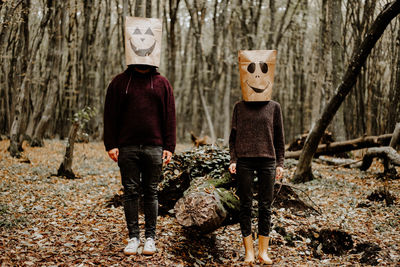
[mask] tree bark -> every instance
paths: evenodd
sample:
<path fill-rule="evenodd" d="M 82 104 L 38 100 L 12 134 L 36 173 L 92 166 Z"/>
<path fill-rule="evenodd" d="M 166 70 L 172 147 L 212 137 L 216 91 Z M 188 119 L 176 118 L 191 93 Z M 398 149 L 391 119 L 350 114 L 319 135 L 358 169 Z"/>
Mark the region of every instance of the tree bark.
<path fill-rule="evenodd" d="M 60 90 L 60 81 L 59 76 L 62 60 L 63 39 L 65 22 L 63 13 L 64 9 L 63 2 L 54 1 L 52 7 L 55 13 L 54 20 L 51 21 L 50 34 L 51 34 L 49 46 L 50 54 L 49 56 L 51 60 L 48 60 L 49 65 L 47 70 L 49 75 L 46 79 L 48 82 L 48 89 L 46 97 L 47 101 L 41 104 L 46 106 L 45 107 L 39 122 L 36 127 L 31 142 L 31 146 L 43 146 L 43 139 L 50 121 L 55 113 L 56 104 L 58 99 L 58 94 Z"/>
<path fill-rule="evenodd" d="M 392 135 L 392 140 L 391 138 L 389 146 L 395 149 L 396 149 L 396 147 L 400 142 L 400 123 L 396 123 L 395 128 L 395 129 Z"/>
<path fill-rule="evenodd" d="M 152 0 L 146 0 L 146 16 L 147 18 L 151 18 L 152 17 L 151 13 L 152 15 Z"/>
<path fill-rule="evenodd" d="M 399 91 L 400 85 L 400 31 L 400 27 L 398 27 L 397 33 L 397 37 L 394 43 L 396 43 L 397 48 L 396 49 L 397 51 L 393 54 L 397 54 L 396 60 L 397 62 L 393 68 L 392 73 L 393 71 L 393 77 L 391 80 L 390 84 L 394 84 L 393 85 L 389 93 L 388 99 L 391 106 L 393 106 L 391 115 L 387 119 L 387 125 L 392 126 L 396 121 L 397 123 L 400 119 L 400 89 Z"/>
<path fill-rule="evenodd" d="M 139 17 L 143 17 L 145 14 L 143 1 L 145 0 L 136 0 L 135 3 L 134 16 Z"/>
<path fill-rule="evenodd" d="M 175 28 L 177 21 L 177 16 L 180 0 L 169 0 L 169 11 L 168 13 L 170 21 L 166 21 L 167 33 L 168 40 L 169 44 L 167 48 L 168 56 L 168 63 L 167 75 L 170 82 L 173 88 L 175 88 L 175 80 L 177 76 L 176 71 L 176 57 L 177 53 L 176 38 L 176 32 Z M 165 18 L 167 18 L 165 10 Z"/>
<path fill-rule="evenodd" d="M 333 88 L 337 88 L 340 82 L 340 78 L 342 77 L 343 73 L 343 52 L 341 43 L 342 33 L 342 10 L 341 8 L 342 0 L 332 0 L 329 4 L 330 14 L 331 36 L 331 43 L 332 79 L 332 84 Z M 333 127 L 333 131 L 335 140 L 340 141 L 346 140 L 346 136 L 344 120 L 343 107 L 340 107 L 337 112 L 336 116 L 334 118 Z"/>
<path fill-rule="evenodd" d="M 327 40 L 327 23 L 326 19 L 327 7 L 327 0 L 322 0 L 319 30 L 319 39 L 317 51 L 318 51 L 317 55 L 318 57 L 315 63 L 315 69 L 314 71 L 316 76 L 314 84 L 316 88 L 314 92 L 311 97 L 312 101 L 311 112 L 311 121 L 313 126 L 317 119 L 322 109 L 325 105 L 325 93 L 327 68 L 327 64 L 323 64 L 326 60 Z"/>
<path fill-rule="evenodd" d="M 400 12 L 400 0 L 396 0 L 386 6 L 382 12 L 377 17 L 360 46 L 356 49 L 341 83 L 335 92 L 334 96 L 331 99 L 313 128 L 306 142 L 294 175 L 291 182 L 298 183 L 305 182 L 313 179 L 313 176 L 311 168 L 311 162 L 314 154 L 318 146 L 319 141 L 323 133 L 331 121 L 343 101 L 354 85 L 362 67 L 375 44 L 383 33 L 387 26 Z"/>
<path fill-rule="evenodd" d="M 33 65 L 32 61 L 34 61 L 37 51 L 40 45 L 39 38 L 42 37 L 39 30 L 38 34 L 31 49 L 30 53 L 28 52 L 29 40 L 29 33 L 28 29 L 29 21 L 29 16 L 30 0 L 23 0 L 21 10 L 21 20 L 22 18 L 20 33 L 19 37 L 22 43 L 23 47 L 20 52 L 21 53 L 20 57 L 22 68 L 21 66 L 21 71 L 24 76 L 19 88 L 20 88 L 14 112 L 14 117 L 10 131 L 10 145 L 8 149 L 12 157 L 20 158 L 22 149 L 22 139 L 21 137 L 25 123 L 26 123 L 28 114 L 27 110 L 29 93 L 28 88 L 31 77 L 32 79 Z M 46 15 L 43 20 L 47 21 Z M 41 34 L 44 30 L 42 27 Z"/>
<path fill-rule="evenodd" d="M 205 96 L 204 95 L 203 85 L 205 81 L 204 76 L 205 75 L 203 70 L 205 64 L 204 60 L 203 49 L 201 43 L 202 27 L 204 23 L 206 7 L 205 2 L 198 3 L 197 1 L 194 1 L 193 5 L 187 0 L 185 0 L 186 5 L 189 12 L 190 16 L 191 23 L 194 30 L 194 34 L 196 35 L 195 46 L 195 56 L 196 62 L 194 69 L 194 76 L 195 86 L 197 90 L 204 113 L 211 137 L 213 143 L 216 141 L 215 131 Z"/>
<path fill-rule="evenodd" d="M 69 179 L 73 179 L 77 178 L 73 172 L 72 169 L 73 156 L 74 146 L 78 130 L 79 130 L 79 123 L 75 122 L 73 123 L 72 123 L 69 135 L 64 158 L 57 172 L 57 176 L 65 177 Z"/>
<path fill-rule="evenodd" d="M 274 44 L 274 40 L 273 39 L 276 25 L 275 24 L 276 8 L 275 4 L 275 0 L 269 0 L 269 9 L 270 15 L 269 13 L 270 20 L 267 37 L 267 41 L 266 46 L 267 48 L 272 46 Z"/>

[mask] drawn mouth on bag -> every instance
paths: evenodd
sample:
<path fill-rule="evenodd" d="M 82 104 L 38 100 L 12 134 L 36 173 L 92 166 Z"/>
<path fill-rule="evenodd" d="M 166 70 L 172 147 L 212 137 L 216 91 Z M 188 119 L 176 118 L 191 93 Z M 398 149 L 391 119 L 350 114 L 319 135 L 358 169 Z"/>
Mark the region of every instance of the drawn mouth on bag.
<path fill-rule="evenodd" d="M 263 93 L 267 88 L 268 90 L 268 88 L 270 84 L 270 83 L 268 80 L 266 87 L 262 89 L 255 87 L 251 86 L 248 82 L 248 81 L 247 79 L 246 83 L 254 92 L 259 93 Z"/>
<path fill-rule="evenodd" d="M 132 49 L 137 56 L 146 57 L 144 56 L 149 56 L 153 51 L 156 45 L 156 41 L 154 41 L 153 45 L 150 47 L 145 49 L 141 49 L 137 48 L 130 40 L 130 44 Z"/>

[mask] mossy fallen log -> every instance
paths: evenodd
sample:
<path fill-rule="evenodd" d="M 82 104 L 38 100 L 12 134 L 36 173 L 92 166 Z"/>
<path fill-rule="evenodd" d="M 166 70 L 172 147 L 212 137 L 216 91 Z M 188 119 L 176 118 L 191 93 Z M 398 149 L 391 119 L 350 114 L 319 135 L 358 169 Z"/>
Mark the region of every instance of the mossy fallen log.
<path fill-rule="evenodd" d="M 184 192 L 188 189 L 192 181 L 200 177 L 208 176 L 218 180 L 228 169 L 230 157 L 228 151 L 215 146 L 202 146 L 202 147 L 174 155 L 170 163 L 163 168 L 163 175 L 158 187 L 159 192 L 158 197 L 160 207 L 159 209 L 160 213 L 164 213 L 174 208 L 175 203 L 182 197 Z"/>
<path fill-rule="evenodd" d="M 234 191 L 223 187 L 229 187 L 232 182 L 228 173 L 226 173 L 222 179 L 210 179 L 206 177 L 200 177 L 194 180 L 189 188 L 184 192 L 183 197 L 178 200 L 174 206 L 175 216 L 180 224 L 185 227 L 193 228 L 202 232 L 211 232 L 220 227 L 221 225 L 231 223 L 236 221 L 238 217 L 239 207 L 239 200 Z"/>
<path fill-rule="evenodd" d="M 208 233 L 213 231 L 224 225 L 238 223 L 239 209 L 240 203 L 239 199 L 235 193 L 235 182 L 229 173 L 225 173 L 221 179 L 211 179 L 207 177 L 200 177 L 194 180 L 188 189 L 183 193 L 183 197 L 178 200 L 174 206 L 175 216 L 179 224 L 186 228 L 195 230 L 204 233 Z M 275 196 L 273 206 L 277 208 L 288 208 L 294 211 L 316 211 L 311 206 L 303 202 L 290 186 L 285 184 L 277 183 L 274 188 Z M 257 200 L 257 191 L 253 199 Z"/>

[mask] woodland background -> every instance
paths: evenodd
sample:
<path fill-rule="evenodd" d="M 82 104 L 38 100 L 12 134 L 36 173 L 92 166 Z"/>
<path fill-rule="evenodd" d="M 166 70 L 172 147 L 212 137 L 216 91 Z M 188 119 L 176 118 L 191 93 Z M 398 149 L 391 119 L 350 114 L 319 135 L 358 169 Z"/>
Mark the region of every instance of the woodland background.
<path fill-rule="evenodd" d="M 56 137 L 65 138 L 68 134 L 73 114 L 87 106 L 97 109 L 97 114 L 86 127 L 91 139 L 98 140 L 102 138 L 103 121 L 102 117 L 106 88 L 113 77 L 125 69 L 123 42 L 123 19 L 125 15 L 158 17 L 163 19 L 163 44 L 161 73 L 168 78 L 173 86 L 176 100 L 178 142 L 188 142 L 190 130 L 198 135 L 209 135 L 212 139 L 222 138 L 227 141 L 229 135 L 231 114 L 234 103 L 241 99 L 237 60 L 237 50 L 242 49 L 278 49 L 278 57 L 273 98 L 282 104 L 287 143 L 309 129 L 340 82 L 343 70 L 347 65 L 354 48 L 358 46 L 367 30 L 379 11 L 383 9 L 388 0 L 285 0 L 281 1 L 269 0 L 248 1 L 236 0 L 214 0 L 210 1 L 190 0 L 136 0 L 75 0 L 63 1 L 41 0 L 16 0 L 12 1 L 0 1 L 0 43 L 1 57 L 0 86 L 0 134 L 9 137 L 13 123 L 18 126 L 14 130 L 18 135 L 39 140 Z M 372 51 L 353 89 L 336 115 L 330 127 L 336 140 L 344 140 L 364 135 L 376 135 L 392 132 L 400 116 L 400 18 L 396 18 L 391 23 Z"/>
<path fill-rule="evenodd" d="M 392 1 L 391 8 L 384 8 L 390 0 L 263 0 L 253 1 L 231 0 L 67 0 L 0 0 L 0 44 L 1 56 L 0 89 L 0 246 L 4 251 L 0 256 L 0 266 L 70 266 L 93 265 L 218 266 L 242 266 L 244 255 L 239 225 L 233 222 L 206 235 L 189 231 L 178 222 L 177 209 L 168 206 L 160 217 L 158 225 L 158 252 L 150 258 L 140 255 L 126 257 L 123 253 L 126 230 L 122 207 L 116 202 L 122 196 L 119 168 L 106 154 L 102 143 L 104 98 L 108 84 L 113 77 L 125 69 L 123 18 L 127 15 L 163 18 L 163 50 L 160 71 L 172 83 L 176 100 L 178 144 L 172 162 L 164 169 L 160 197 L 165 190 L 169 204 L 175 204 L 168 188 L 180 194 L 193 183 L 197 192 L 213 195 L 217 192 L 234 192 L 234 179 L 227 174 L 229 155 L 226 149 L 219 146 L 204 146 L 194 150 L 188 143 L 191 131 L 198 136 L 208 135 L 215 141 L 227 143 L 230 130 L 231 113 L 235 102 L 241 99 L 237 60 L 238 49 L 277 49 L 278 53 L 273 98 L 282 104 L 287 144 L 314 125 L 299 160 L 288 157 L 292 151 L 286 153 L 284 178 L 276 184 L 276 197 L 282 194 L 288 207 L 273 206 L 271 255 L 275 263 L 282 266 L 361 265 L 398 266 L 400 261 L 400 212 L 398 202 L 400 198 L 399 155 L 396 150 L 400 129 L 400 19 L 398 15 L 400 0 Z M 391 133 L 390 147 L 377 147 L 349 155 L 354 159 L 339 159 L 361 163 L 372 150 L 385 149 L 394 155 L 390 160 L 376 161 L 366 171 L 326 156 L 311 160 L 317 154 L 310 144 L 313 139 L 316 148 L 325 126 L 330 123 L 329 129 L 337 141 L 368 135 L 379 146 L 378 134 Z M 71 171 L 74 142 L 78 127 L 83 124 L 91 142 L 77 142 L 73 169 L 78 179 L 68 179 L 62 169 Z M 330 124 L 331 100 L 341 101 L 334 90 L 341 83 L 341 93 L 351 90 Z M 360 43 L 366 52 L 375 45 L 359 74 L 357 64 L 350 64 L 353 53 L 361 65 Z M 225 181 L 220 177 L 231 178 L 228 188 L 200 187 L 210 180 Z M 312 208 L 314 212 L 295 210 L 289 206 L 297 198 Z M 297 176 L 303 178 L 297 186 L 286 181 Z M 351 66 L 353 71 L 342 80 L 342 73 Z M 358 76 L 354 88 L 348 77 Z M 282 188 L 292 187 L 294 194 L 287 194 Z M 24 149 L 23 157 L 15 157 L 14 153 Z M 366 35 L 368 28 L 374 29 L 375 34 Z M 140 214 L 140 225 L 144 228 L 144 219 Z M 371 36 L 379 38 L 377 44 Z"/>

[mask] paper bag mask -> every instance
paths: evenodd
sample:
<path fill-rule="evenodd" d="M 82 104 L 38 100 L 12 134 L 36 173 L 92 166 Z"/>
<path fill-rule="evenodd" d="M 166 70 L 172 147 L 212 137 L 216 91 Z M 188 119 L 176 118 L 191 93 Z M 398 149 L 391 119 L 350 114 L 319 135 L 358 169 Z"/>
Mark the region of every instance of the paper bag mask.
<path fill-rule="evenodd" d="M 241 85 L 242 93 L 244 101 L 267 101 L 271 99 L 274 76 L 276 58 L 277 50 L 239 50 L 239 66 Z"/>
<path fill-rule="evenodd" d="M 161 51 L 162 29 L 162 23 L 160 19 L 152 18 L 147 18 L 131 17 L 127 16 L 125 20 L 125 45 L 126 65 L 137 64 L 151 65 L 152 66 L 159 67 L 160 63 Z"/>

